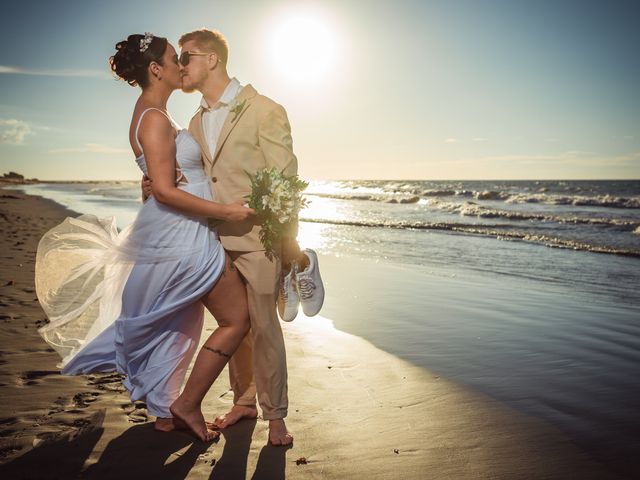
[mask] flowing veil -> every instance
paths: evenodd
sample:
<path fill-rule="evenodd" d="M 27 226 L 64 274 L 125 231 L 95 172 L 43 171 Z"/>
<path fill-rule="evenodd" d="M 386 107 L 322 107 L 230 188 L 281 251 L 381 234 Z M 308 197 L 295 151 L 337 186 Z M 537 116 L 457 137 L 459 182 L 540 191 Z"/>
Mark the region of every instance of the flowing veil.
<path fill-rule="evenodd" d="M 121 248 L 127 236 L 127 228 L 119 234 L 113 217 L 101 219 L 93 215 L 82 215 L 76 218 L 69 217 L 45 234 L 40 241 L 36 255 L 35 282 L 38 299 L 49 320 L 48 324 L 39 329 L 39 333 L 62 356 L 62 367 L 85 345 L 107 328 L 120 315 L 122 291 L 134 262 L 133 256 L 123 254 L 126 250 Z"/>

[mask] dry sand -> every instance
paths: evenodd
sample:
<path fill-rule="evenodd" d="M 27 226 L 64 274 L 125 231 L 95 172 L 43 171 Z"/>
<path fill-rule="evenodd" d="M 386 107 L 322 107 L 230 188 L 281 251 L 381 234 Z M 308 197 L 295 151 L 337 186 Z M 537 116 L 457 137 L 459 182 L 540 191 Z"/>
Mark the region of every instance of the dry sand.
<path fill-rule="evenodd" d="M 328 319 L 303 317 L 283 326 L 288 350 L 290 405 L 288 423 L 296 438 L 293 448 L 266 446 L 267 426 L 265 421 L 244 421 L 224 431 L 219 443 L 204 444 L 183 433 L 155 433 L 142 405 L 132 405 L 116 374 L 64 377 L 56 371 L 57 355 L 41 340 L 35 328 L 45 319 L 34 294 L 33 275 L 35 252 L 40 235 L 70 213 L 53 202 L 2 189 L 0 193 L 0 223 L 3 233 L 0 249 L 0 478 L 164 478 L 277 479 L 281 478 L 390 479 L 596 479 L 619 478 L 589 458 L 555 428 L 379 350 L 366 341 L 334 329 Z M 205 400 L 204 411 L 210 418 L 226 410 L 232 401 L 225 371 Z M 213 318 L 207 317 L 207 329 L 213 328 Z"/>

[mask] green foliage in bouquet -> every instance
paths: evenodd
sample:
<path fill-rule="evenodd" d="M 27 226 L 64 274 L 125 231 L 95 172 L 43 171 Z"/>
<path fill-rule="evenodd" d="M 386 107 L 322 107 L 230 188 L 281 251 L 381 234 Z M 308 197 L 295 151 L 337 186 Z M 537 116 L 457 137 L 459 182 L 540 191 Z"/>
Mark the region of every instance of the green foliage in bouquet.
<path fill-rule="evenodd" d="M 298 212 L 307 205 L 307 201 L 303 198 L 302 193 L 307 187 L 308 183 L 302 180 L 296 175 L 286 175 L 275 167 L 260 169 L 255 175 L 248 174 L 251 180 L 251 193 L 248 198 L 248 206 L 255 210 L 257 216 L 261 223 L 260 240 L 265 249 L 265 253 L 269 259 L 273 259 L 275 254 L 274 246 L 282 239 L 283 234 L 291 223 L 297 220 Z"/>

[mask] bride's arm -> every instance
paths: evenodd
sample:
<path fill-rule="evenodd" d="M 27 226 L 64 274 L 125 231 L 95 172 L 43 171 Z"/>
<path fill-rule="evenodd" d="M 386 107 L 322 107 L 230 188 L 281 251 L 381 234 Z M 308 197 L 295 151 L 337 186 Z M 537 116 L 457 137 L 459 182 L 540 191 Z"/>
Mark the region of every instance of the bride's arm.
<path fill-rule="evenodd" d="M 152 194 L 157 201 L 190 215 L 206 217 L 230 221 L 242 221 L 254 214 L 253 210 L 242 205 L 240 201 L 229 204 L 221 204 L 203 199 L 177 188 L 175 184 L 176 152 L 176 147 L 173 130 L 165 116 L 158 112 L 151 111 L 144 118 L 139 131 L 139 139 L 142 145 L 148 169 L 148 176 L 153 179 L 152 186 Z"/>

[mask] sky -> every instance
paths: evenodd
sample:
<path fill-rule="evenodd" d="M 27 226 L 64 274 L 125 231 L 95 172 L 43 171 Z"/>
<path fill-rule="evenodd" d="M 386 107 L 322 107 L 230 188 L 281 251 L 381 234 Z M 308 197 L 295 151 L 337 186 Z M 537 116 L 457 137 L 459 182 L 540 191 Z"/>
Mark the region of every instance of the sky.
<path fill-rule="evenodd" d="M 61 0 L 16 2 L 4 5 L 0 26 L 0 39 L 5 46 L 0 53 L 0 174 L 12 170 L 30 177 L 55 180 L 135 180 L 141 177 L 128 141 L 129 122 L 139 90 L 113 78 L 106 63 L 117 42 L 132 33 L 154 32 L 176 45 L 181 33 L 203 27 L 223 31 L 230 44 L 229 74 L 282 104 L 288 112 L 301 177 L 312 179 L 640 179 L 640 30 L 637 26 L 640 2 L 623 0 L 425 0 L 223 1 Z M 177 91 L 167 106 L 174 119 L 186 127 L 199 102 L 200 96 Z"/>

